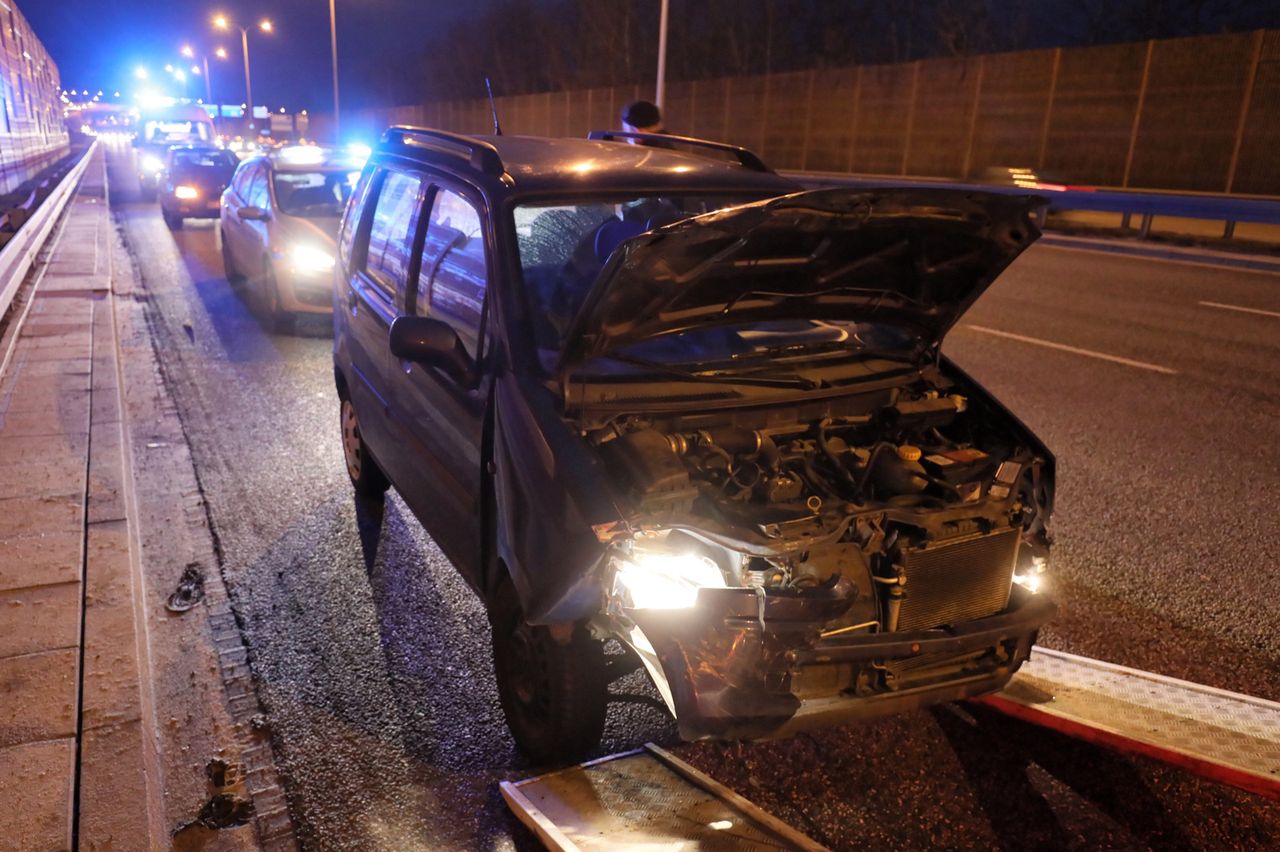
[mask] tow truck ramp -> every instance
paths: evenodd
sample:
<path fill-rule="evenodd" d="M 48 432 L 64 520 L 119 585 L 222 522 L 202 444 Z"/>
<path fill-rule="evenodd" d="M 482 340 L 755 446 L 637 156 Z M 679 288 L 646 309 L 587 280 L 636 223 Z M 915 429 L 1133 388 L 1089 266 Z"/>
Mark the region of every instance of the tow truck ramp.
<path fill-rule="evenodd" d="M 1280 800 L 1280 704 L 1049 649 L 1037 648 L 1003 692 L 975 700 L 1009 715 L 1095 744 L 1151 757 L 1274 800 Z M 644 748 L 516 782 L 501 782 L 501 792 L 509 807 L 552 850 L 583 850 L 618 848 L 677 850 L 820 850 L 825 848 L 658 746 L 648 743 Z"/>
<path fill-rule="evenodd" d="M 500 790 L 509 807 L 551 850 L 597 850 L 601 849 L 690 850 L 825 850 L 825 848 L 668 752 L 651 743 L 641 748 L 517 782 L 501 781 Z"/>
<path fill-rule="evenodd" d="M 1053 650 L 1037 647 L 1014 679 L 1002 692 L 976 700 L 1009 715 L 1093 743 L 1151 757 L 1274 800 L 1280 800 L 1280 703 L 1231 692 Z"/>

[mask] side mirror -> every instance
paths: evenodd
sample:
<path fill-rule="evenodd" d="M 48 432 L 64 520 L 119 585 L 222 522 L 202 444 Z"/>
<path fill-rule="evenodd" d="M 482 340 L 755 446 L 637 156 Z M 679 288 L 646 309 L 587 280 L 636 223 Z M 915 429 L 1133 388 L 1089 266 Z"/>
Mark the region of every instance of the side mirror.
<path fill-rule="evenodd" d="M 459 384 L 468 388 L 475 387 L 478 382 L 477 365 L 468 353 L 456 331 L 447 323 L 430 317 L 408 316 L 398 316 L 391 324 L 389 342 L 391 353 L 398 358 L 442 370 Z"/>
<path fill-rule="evenodd" d="M 239 219 L 243 221 L 264 221 L 270 218 L 268 212 L 260 207 L 251 206 L 247 206 L 239 209 L 237 214 Z"/>

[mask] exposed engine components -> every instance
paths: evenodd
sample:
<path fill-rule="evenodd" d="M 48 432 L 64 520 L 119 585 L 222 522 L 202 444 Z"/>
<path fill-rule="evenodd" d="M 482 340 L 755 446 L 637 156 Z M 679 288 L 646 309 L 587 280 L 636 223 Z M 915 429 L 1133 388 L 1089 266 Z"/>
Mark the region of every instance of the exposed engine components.
<path fill-rule="evenodd" d="M 661 430 L 651 423 L 617 424 L 594 435 L 608 461 L 621 475 L 633 500 L 647 511 L 685 512 L 699 494 L 712 507 L 736 503 L 767 506 L 785 519 L 817 514 L 844 505 L 856 509 L 884 502 L 905 506 L 926 498 L 942 505 L 977 501 L 987 494 L 1002 500 L 1010 494 L 1009 482 L 988 493 L 998 460 L 989 452 L 946 434 L 969 408 L 966 396 L 929 391 L 916 395 L 894 393 L 886 405 L 867 413 L 825 416 L 812 422 L 779 424 L 753 429 L 729 424 L 691 430 Z"/>
<path fill-rule="evenodd" d="M 921 629 L 993 613 L 1007 604 L 1021 540 L 1026 539 L 1037 554 L 1047 549 L 1047 535 L 1035 523 L 1043 497 L 1033 473 L 1041 462 L 1026 448 L 994 432 L 966 396 L 929 389 L 886 393 L 876 403 L 851 406 L 847 413 L 818 411 L 811 421 L 761 421 L 753 428 L 732 423 L 686 425 L 679 420 L 621 419 L 590 435 L 638 514 L 651 525 L 636 535 L 664 536 L 667 549 L 716 564 L 726 586 L 753 589 L 760 595 L 834 594 L 849 607 L 826 627 L 833 633 Z"/>

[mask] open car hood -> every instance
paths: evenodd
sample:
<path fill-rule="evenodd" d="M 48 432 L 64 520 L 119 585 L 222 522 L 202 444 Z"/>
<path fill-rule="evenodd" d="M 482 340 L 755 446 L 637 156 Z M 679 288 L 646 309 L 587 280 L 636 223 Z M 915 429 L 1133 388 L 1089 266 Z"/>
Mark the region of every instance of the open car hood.
<path fill-rule="evenodd" d="M 566 334 L 561 360 L 562 369 L 648 338 L 710 325 L 737 324 L 792 318 L 884 322 L 899 325 L 915 334 L 922 349 L 937 344 L 956 321 L 1010 263 L 1040 235 L 1029 215 L 1045 201 L 1037 197 L 944 189 L 857 189 L 807 191 L 710 213 L 644 233 L 619 245 L 602 269 Z"/>

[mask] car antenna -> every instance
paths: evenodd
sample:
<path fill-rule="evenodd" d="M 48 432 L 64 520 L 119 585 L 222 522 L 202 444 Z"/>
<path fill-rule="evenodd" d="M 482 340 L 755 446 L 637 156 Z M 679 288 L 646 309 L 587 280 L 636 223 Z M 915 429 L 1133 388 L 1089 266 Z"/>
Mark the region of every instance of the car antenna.
<path fill-rule="evenodd" d="M 500 126 L 499 119 L 493 94 L 490 79 L 487 75 L 485 78 L 485 84 L 492 116 L 495 135 L 501 136 L 502 132 Z"/>

